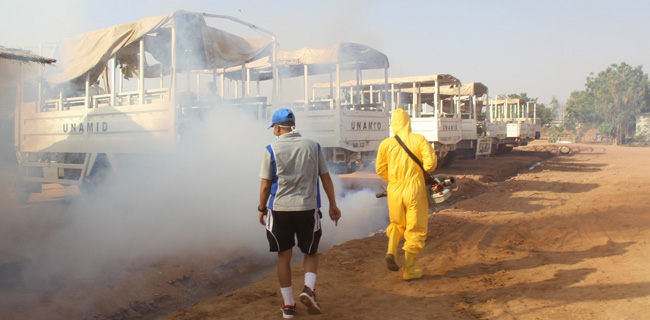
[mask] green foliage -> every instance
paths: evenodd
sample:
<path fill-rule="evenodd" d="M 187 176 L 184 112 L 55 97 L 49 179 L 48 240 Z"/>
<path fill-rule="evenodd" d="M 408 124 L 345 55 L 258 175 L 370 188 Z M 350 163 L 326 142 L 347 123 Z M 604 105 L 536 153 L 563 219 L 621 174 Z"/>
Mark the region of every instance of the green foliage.
<path fill-rule="evenodd" d="M 522 93 L 518 94 L 508 94 L 507 97 L 510 98 L 518 99 L 522 99 L 528 102 L 528 101 L 532 101 L 537 102 L 537 98 L 534 99 L 534 100 L 528 97 L 527 94 L 528 93 Z"/>
<path fill-rule="evenodd" d="M 576 131 L 579 124 L 585 124 L 597 126 L 602 122 L 602 120 L 596 111 L 594 107 L 593 97 L 589 95 L 586 91 L 573 91 L 567 101 L 566 106 L 567 115 L 565 121 L 565 128 L 572 131 Z"/>
<path fill-rule="evenodd" d="M 542 125 L 551 123 L 555 117 L 553 115 L 552 110 L 548 108 L 543 104 L 537 104 L 536 113 L 536 118 L 537 118 L 541 119 L 541 123 Z"/>
<path fill-rule="evenodd" d="M 644 73 L 641 66 L 633 67 L 623 62 L 619 65 L 613 64 L 603 71 L 599 72 L 595 77 L 592 73 L 586 80 L 585 90 L 572 92 L 567 102 L 567 117 L 565 124 L 568 128 L 575 131 L 579 129 L 598 128 L 601 133 L 610 135 L 614 138 L 632 134 L 635 127 L 635 115 L 640 112 L 647 111 L 650 106 L 650 83 L 648 79 L 648 75 Z"/>
<path fill-rule="evenodd" d="M 560 105 L 559 101 L 556 96 L 552 96 L 550 103 L 550 114 L 552 119 L 554 120 L 558 120 L 558 114 L 560 110 Z"/>
<path fill-rule="evenodd" d="M 605 122 L 602 122 L 597 128 L 600 133 L 603 134 L 611 136 L 615 135 L 616 131 L 616 127 L 613 125 L 609 123 Z"/>

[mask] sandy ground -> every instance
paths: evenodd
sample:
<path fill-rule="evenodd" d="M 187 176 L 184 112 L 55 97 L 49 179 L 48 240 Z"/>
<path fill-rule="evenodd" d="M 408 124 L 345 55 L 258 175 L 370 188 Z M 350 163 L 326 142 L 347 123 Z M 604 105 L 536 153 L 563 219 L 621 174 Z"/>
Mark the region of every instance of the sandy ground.
<path fill-rule="evenodd" d="M 460 187 L 449 202 L 436 208 L 436 213 L 430 216 L 427 243 L 416 264 L 426 275 L 419 281 L 403 282 L 399 273 L 387 271 L 383 260 L 387 239 L 384 233 L 342 243 L 321 254 L 316 288 L 324 313 L 319 316 L 308 315 L 305 308 L 298 307 L 296 318 L 354 319 L 646 319 L 650 313 L 650 273 L 646 268 L 649 257 L 650 197 L 650 170 L 646 168 L 650 149 L 612 146 L 572 145 L 573 151 L 567 155 L 556 154 L 555 147 L 538 142 L 533 145 L 517 148 L 510 154 L 478 160 L 462 160 L 437 172 L 456 176 Z M 0 249 L 0 298 L 0 319 L 114 319 L 137 318 L 196 319 L 242 319 L 281 318 L 281 299 L 272 259 L 248 259 L 244 256 L 231 256 L 225 261 L 208 254 L 159 256 L 155 259 L 107 265 L 102 271 L 104 276 L 76 279 L 47 277 L 34 284 L 20 279 L 34 262 Z M 32 197 L 21 213 L 40 222 L 21 224 L 36 227 L 44 240 L 49 229 L 66 223 L 65 215 L 55 218 L 31 213 L 36 206 L 59 212 L 80 196 L 74 187 L 54 187 Z M 381 188 L 373 173 L 357 173 L 343 178 L 348 187 L 369 186 Z M 292 271 L 296 298 L 303 285 L 302 266 L 297 260 Z M 4 229 L 0 237 L 14 240 L 21 237 L 21 231 Z"/>
<path fill-rule="evenodd" d="M 458 162 L 442 172 L 458 175 L 466 192 L 481 193 L 430 216 L 427 243 L 416 264 L 426 275 L 419 281 L 403 282 L 399 273 L 389 272 L 382 261 L 387 240 L 385 233 L 344 243 L 322 254 L 317 283 L 317 292 L 324 311 L 321 319 L 646 319 L 650 313 L 650 272 L 647 268 L 650 250 L 649 244 L 650 172 L 647 167 L 650 149 L 607 146 L 603 149 L 584 146 L 582 152 L 554 157 L 503 182 L 498 181 L 511 169 L 525 167 L 533 155 L 525 156 L 523 150 L 545 149 L 538 145 L 517 150 L 510 156 L 483 160 Z M 270 276 L 252 285 L 180 310 L 170 315 L 166 319 L 243 319 L 280 318 L 280 298 L 276 276 Z M 297 296 L 303 283 L 302 268 L 298 263 L 293 270 L 294 290 Z M 296 318 L 308 318 L 305 308 L 298 306 Z"/>

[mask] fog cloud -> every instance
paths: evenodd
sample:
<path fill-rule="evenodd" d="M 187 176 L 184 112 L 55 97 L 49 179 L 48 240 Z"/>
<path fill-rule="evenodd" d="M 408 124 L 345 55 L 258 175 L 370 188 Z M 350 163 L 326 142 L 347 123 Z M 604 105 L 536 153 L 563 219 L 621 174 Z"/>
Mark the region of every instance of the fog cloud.
<path fill-rule="evenodd" d="M 197 140 L 148 161 L 124 168 L 94 197 L 79 195 L 62 202 L 31 203 L 27 206 L 6 208 L 2 211 L 3 233 L 2 250 L 28 258 L 32 261 L 36 278 L 56 276 L 77 277 L 93 277 L 106 266 L 178 254 L 221 255 L 225 264 L 232 256 L 274 259 L 276 255 L 269 253 L 264 227 L 259 224 L 256 208 L 258 202 L 260 179 L 258 175 L 264 146 L 274 140 L 272 133 L 266 129 L 268 125 L 234 109 L 223 109 L 213 113 L 195 126 Z M 385 227 L 387 220 L 386 202 L 374 197 L 374 190 L 344 190 L 341 180 L 334 175 L 338 204 L 344 214 L 336 228 L 329 219 L 327 197 L 323 198 L 324 232 L 321 249 L 326 250 L 339 243 L 368 235 Z M 5 197 L 3 203 L 10 201 Z"/>

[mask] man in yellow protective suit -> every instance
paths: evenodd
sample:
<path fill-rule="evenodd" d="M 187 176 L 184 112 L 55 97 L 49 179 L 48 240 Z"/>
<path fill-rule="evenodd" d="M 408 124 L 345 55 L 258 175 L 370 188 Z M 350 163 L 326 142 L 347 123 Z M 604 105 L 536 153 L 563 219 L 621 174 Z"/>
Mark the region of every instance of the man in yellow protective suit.
<path fill-rule="evenodd" d="M 386 260 L 388 269 L 392 271 L 400 271 L 395 258 L 400 240 L 403 236 L 405 240 L 403 248 L 405 255 L 403 279 L 408 280 L 422 278 L 422 270 L 415 268 L 415 261 L 417 256 L 423 249 L 428 227 L 428 197 L 426 190 L 424 174 L 421 168 L 400 145 L 394 136 L 383 140 L 379 147 L 376 163 L 376 169 L 379 176 L 388 183 L 387 190 L 387 197 L 389 212 L 390 224 L 387 228 L 386 232 L 389 239 Z M 431 172 L 436 168 L 437 158 L 430 144 L 424 136 L 411 132 L 410 118 L 403 109 L 396 109 L 392 115 L 391 125 L 394 135 L 398 136 L 408 148 L 421 162 L 425 170 Z"/>

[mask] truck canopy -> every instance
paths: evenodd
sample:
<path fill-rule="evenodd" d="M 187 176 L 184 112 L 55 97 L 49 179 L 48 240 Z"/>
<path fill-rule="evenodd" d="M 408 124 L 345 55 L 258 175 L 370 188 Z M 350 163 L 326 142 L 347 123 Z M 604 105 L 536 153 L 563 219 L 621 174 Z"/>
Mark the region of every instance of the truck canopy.
<path fill-rule="evenodd" d="M 527 101 L 527 100 L 519 98 L 497 98 L 495 99 L 490 99 L 490 104 L 495 105 L 505 105 L 507 102 L 507 105 L 525 105 Z"/>
<path fill-rule="evenodd" d="M 479 97 L 482 96 L 488 92 L 488 88 L 480 82 L 476 82 L 472 83 L 465 83 L 461 85 L 460 90 L 460 96 L 475 96 Z M 448 95 L 457 95 L 459 91 L 458 90 L 457 86 L 452 86 L 446 85 L 448 86 L 442 86 L 440 89 L 441 94 Z"/>
<path fill-rule="evenodd" d="M 460 82 L 461 81 L 449 74 L 435 74 L 437 75 L 423 76 L 400 77 L 388 78 L 387 81 L 389 88 L 392 87 L 406 93 L 411 92 L 412 94 L 413 83 L 418 83 L 422 91 L 426 88 L 434 88 L 436 82 L 438 82 L 439 88 L 442 90 L 445 86 L 448 90 L 455 86 L 456 86 L 454 93 L 448 93 L 451 95 L 457 94 L 458 90 L 457 87 Z M 387 80 L 382 78 L 376 79 L 368 79 L 363 81 L 363 85 L 370 86 L 383 86 Z M 324 82 L 312 84 L 314 88 L 327 88 L 331 84 Z M 340 86 L 352 86 L 356 84 L 356 81 L 352 80 L 350 81 L 342 82 Z M 434 92 L 434 89 L 430 89 L 429 93 Z"/>
<path fill-rule="evenodd" d="M 91 82 L 96 80 L 101 74 L 109 59 L 115 57 L 123 67 L 126 78 L 135 77 L 138 73 L 139 40 L 144 39 L 147 51 L 155 60 L 168 67 L 161 72 L 168 75 L 171 62 L 171 29 L 175 26 L 176 38 L 177 72 L 230 67 L 258 59 L 270 51 L 271 40 L 239 37 L 227 32 L 208 26 L 205 21 L 205 15 L 180 10 L 164 16 L 146 18 L 136 22 L 118 25 L 108 28 L 89 32 L 62 40 L 58 47 L 60 69 L 55 73 L 46 75 L 46 79 L 52 87 L 68 82 L 85 82 L 87 73 Z M 145 70 L 145 77 L 157 77 L 161 75 L 160 64 L 156 68 L 147 64 Z"/>
<path fill-rule="evenodd" d="M 377 50 L 362 44 L 346 42 L 339 42 L 327 47 L 307 47 L 295 50 L 277 52 L 278 78 L 287 78 L 305 76 L 304 66 L 308 66 L 308 75 L 314 75 L 336 72 L 336 65 L 340 65 L 341 71 L 351 70 L 384 69 L 390 66 L 386 55 Z M 251 71 L 250 80 L 268 80 L 273 77 L 270 57 L 267 56 L 245 65 L 245 68 Z M 236 80 L 241 80 L 242 75 L 240 65 L 226 70 L 226 77 Z"/>

